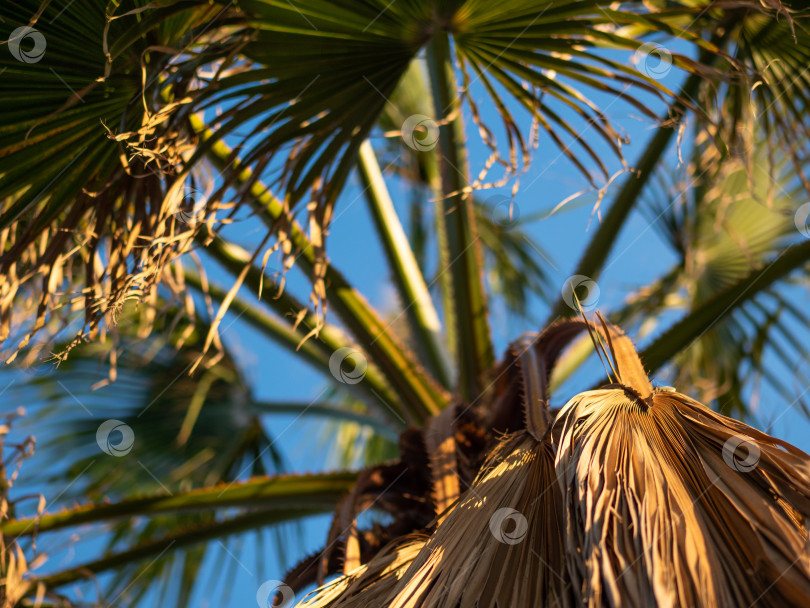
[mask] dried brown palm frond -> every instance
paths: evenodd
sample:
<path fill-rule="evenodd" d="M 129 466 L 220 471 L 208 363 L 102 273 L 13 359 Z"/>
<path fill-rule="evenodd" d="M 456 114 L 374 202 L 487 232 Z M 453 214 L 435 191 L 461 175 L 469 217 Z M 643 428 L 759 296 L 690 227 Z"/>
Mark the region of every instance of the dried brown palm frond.
<path fill-rule="evenodd" d="M 524 431 L 503 438 L 492 453 L 475 483 L 446 515 L 433 535 L 420 537 L 403 545 L 396 544 L 381 552 L 367 564 L 322 587 L 300 604 L 300 608 L 388 606 L 496 606 L 573 605 L 573 596 L 570 584 L 565 577 L 561 497 L 554 470 L 554 449 L 549 441 L 539 442 Z"/>
<path fill-rule="evenodd" d="M 647 605 L 731 606 L 736 605 L 800 605 L 810 597 L 810 560 L 805 519 L 810 513 L 810 459 L 801 451 L 743 424 L 723 417 L 678 392 L 656 391 L 648 407 L 620 386 L 582 393 L 570 401 L 559 415 L 560 435 L 556 469 L 565 493 L 568 570 L 575 582 L 579 601 L 586 606 Z"/>
<path fill-rule="evenodd" d="M 522 608 L 526 606 L 673 606 L 802 605 L 810 595 L 810 554 L 806 524 L 810 511 L 810 458 L 798 449 L 717 413 L 671 389 L 654 389 L 629 337 L 600 318 L 595 326 L 584 320 L 558 323 L 539 336 L 527 336 L 512 345 L 502 367 L 493 405 L 492 424 L 513 431 L 498 441 L 471 487 L 438 519 L 436 529 L 414 554 L 386 569 L 396 555 L 397 542 L 368 563 L 316 591 L 301 606 L 307 608 L 385 606 L 392 608 Z M 587 327 L 614 383 L 576 396 L 553 419 L 548 407 L 550 373 L 564 347 Z M 524 415 L 519 423 L 510 408 Z"/>
<path fill-rule="evenodd" d="M 649 605 L 673 606 L 804 605 L 810 595 L 810 554 L 807 543 L 807 518 L 810 514 L 810 457 L 799 450 L 735 420 L 716 414 L 701 404 L 670 389 L 656 390 L 646 399 L 644 378 L 638 377 L 629 382 L 620 375 L 620 384 L 579 394 L 562 409 L 555 423 L 555 435 L 559 433 L 556 463 L 557 473 L 564 495 L 568 573 L 574 581 L 578 603 L 588 606 Z M 619 368 L 642 369 L 635 351 L 614 352 Z"/>
<path fill-rule="evenodd" d="M 384 600 L 396 585 L 424 545 L 428 537 L 422 533 L 403 537 L 383 548 L 373 559 L 344 576 L 338 577 L 306 598 L 298 605 L 302 608 L 317 608 L 323 606 L 345 608 L 375 606 L 382 606 Z"/>
<path fill-rule="evenodd" d="M 549 603 L 557 606 L 573 605 L 573 595 L 565 575 L 562 537 L 561 496 L 554 468 L 554 448 L 549 434 L 548 393 L 548 374 L 562 347 L 582 330 L 584 323 L 567 322 L 552 327 L 541 335 L 527 335 L 510 346 L 495 389 L 499 396 L 492 418 L 496 428 L 518 430 L 497 442 L 471 487 L 456 501 L 449 501 L 448 488 L 456 488 L 459 480 L 451 473 L 458 455 L 463 453 L 458 444 L 464 433 L 455 432 L 456 450 L 447 445 L 450 431 L 466 414 L 455 407 L 434 418 L 426 433 L 426 444 L 430 457 L 434 502 L 437 512 L 437 529 L 394 587 L 388 577 L 349 588 L 354 573 L 322 588 L 301 606 L 321 606 L 519 606 Z M 531 525 L 531 539 L 523 542 Z"/>
<path fill-rule="evenodd" d="M 510 345 L 498 371 L 490 422 L 493 429 L 505 433 L 525 428 L 538 439 L 542 438 L 552 420 L 548 410 L 550 375 L 560 355 L 567 345 L 583 331 L 586 325 L 580 320 L 566 320 L 550 326 L 540 334 L 527 334 Z"/>
<path fill-rule="evenodd" d="M 519 432 L 506 438 L 499 443 L 476 481 L 438 527 L 384 605 L 392 607 L 479 607 L 564 606 L 573 605 L 573 593 L 565 572 L 561 496 L 553 465 L 554 451 L 550 441 L 539 442 L 526 432 Z"/>
<path fill-rule="evenodd" d="M 43 328 L 49 340 L 67 326 L 76 326 L 75 339 L 67 344 L 67 350 L 89 337 L 94 337 L 104 320 L 110 328 L 115 325 L 126 303 L 133 300 L 151 302 L 156 301 L 158 284 L 171 282 L 171 262 L 190 249 L 202 224 L 201 216 L 190 223 L 181 202 L 185 198 L 180 183 L 166 194 L 157 176 L 145 176 L 114 192 L 107 191 L 95 197 L 83 194 L 75 198 L 70 217 L 55 219 L 43 228 L 26 219 L 11 225 L 3 234 L 0 256 L 0 342 L 9 337 L 9 362 L 13 361 L 19 352 L 27 348 L 37 355 L 32 341 Z M 136 199 L 144 205 L 135 210 L 136 218 L 130 217 L 131 201 Z M 205 221 L 213 221 L 213 208 L 205 212 Z M 36 211 L 46 214 L 49 206 L 46 201 Z M 12 201 L 0 202 L 0 210 L 5 210 Z"/>

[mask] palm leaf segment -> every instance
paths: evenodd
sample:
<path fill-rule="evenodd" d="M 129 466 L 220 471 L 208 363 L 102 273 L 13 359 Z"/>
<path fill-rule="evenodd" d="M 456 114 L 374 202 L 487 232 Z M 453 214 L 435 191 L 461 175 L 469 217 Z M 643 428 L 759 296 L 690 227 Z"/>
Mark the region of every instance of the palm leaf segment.
<path fill-rule="evenodd" d="M 538 90 L 548 91 L 551 98 L 579 111 L 585 120 L 593 121 L 618 154 L 619 136 L 595 110 L 595 106 L 574 86 L 615 94 L 634 102 L 633 97 L 604 83 L 611 80 L 659 94 L 668 89 L 633 68 L 596 57 L 592 50 L 599 46 L 634 50 L 641 44 L 631 38 L 602 32 L 624 14 L 603 14 L 595 3 L 550 3 L 545 9 L 527 0 L 512 2 L 495 10 L 487 3 L 474 1 L 456 4 L 426 2 L 386 3 L 381 0 L 359 4 L 342 1 L 316 2 L 249 0 L 239 5 L 249 16 L 250 40 L 242 52 L 261 67 L 220 79 L 203 94 L 206 103 L 219 105 L 226 110 L 217 118 L 219 137 L 243 126 L 249 126 L 247 162 L 252 163 L 276 152 L 287 144 L 294 144 L 281 175 L 289 197 L 297 202 L 317 180 L 325 179 L 327 199 L 331 205 L 348 172 L 355 153 L 377 120 L 414 57 L 442 29 L 454 40 L 458 64 L 475 74 L 468 74 L 464 91 L 479 80 L 501 110 L 512 146 L 527 149 L 494 84 L 501 85 L 533 114 L 545 115 L 541 123 L 551 132 L 553 123 L 569 134 L 570 128 L 547 103 L 538 101 Z M 419 144 L 431 133 L 403 133 Z M 556 81 L 551 70 L 572 81 L 570 85 Z M 435 123 L 449 118 L 445 115 L 431 117 Z M 639 109 L 652 117 L 646 105 L 638 104 Z M 624 19 L 638 20 L 629 10 Z M 524 80 L 537 89 L 522 87 Z"/>
<path fill-rule="evenodd" d="M 773 5 L 776 15 L 743 6 L 731 6 L 723 10 L 721 28 L 728 30 L 727 39 L 735 42 L 730 50 L 731 60 L 741 67 L 742 82 L 730 87 L 714 111 L 723 117 L 712 131 L 720 148 L 746 159 L 751 172 L 762 166 L 771 178 L 778 180 L 782 169 L 782 159 L 787 159 L 800 180 L 806 194 L 810 194 L 810 179 L 807 175 L 807 142 L 810 130 L 803 115 L 809 104 L 807 64 L 810 59 L 810 37 L 806 0 L 798 0 L 784 5 Z M 714 32 L 719 29 L 716 21 L 711 23 L 705 12 L 694 25 Z M 762 158 L 759 140 L 764 132 L 766 136 L 767 155 Z"/>

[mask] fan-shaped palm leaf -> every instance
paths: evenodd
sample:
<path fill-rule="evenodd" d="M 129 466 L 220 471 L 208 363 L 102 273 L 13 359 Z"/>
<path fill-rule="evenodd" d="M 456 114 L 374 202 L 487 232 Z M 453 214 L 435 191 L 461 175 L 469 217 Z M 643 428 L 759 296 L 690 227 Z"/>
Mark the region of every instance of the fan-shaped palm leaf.
<path fill-rule="evenodd" d="M 677 392 L 655 392 L 650 405 L 642 404 L 620 387 L 584 393 L 574 398 L 560 413 L 561 436 L 557 456 L 558 475 L 566 491 L 567 547 L 581 547 L 581 552 L 568 551 L 569 570 L 580 602 L 587 606 L 614 605 L 626 602 L 636 605 L 788 605 L 802 602 L 810 592 L 810 561 L 807 556 L 805 519 L 810 508 L 810 471 L 808 456 L 791 446 L 714 412 Z"/>
<path fill-rule="evenodd" d="M 210 8 L 194 8 L 184 3 L 157 8 L 141 0 L 128 0 L 107 12 L 105 2 L 78 0 L 66 8 L 37 0 L 17 0 L 2 4 L 0 37 L 7 41 L 0 62 L 3 79 L 0 107 L 5 122 L 0 127 L 0 228 L 4 235 L 0 252 L 0 280 L 2 284 L 0 341 L 10 337 L 12 313 L 23 318 L 15 323 L 12 352 L 25 345 L 44 324 L 54 322 L 50 334 L 75 319 L 65 309 L 79 302 L 86 310 L 79 335 L 93 332 L 106 314 L 112 320 L 127 299 L 141 299 L 153 289 L 167 263 L 188 248 L 193 229 L 174 214 L 183 208 L 183 183 L 173 181 L 183 157 L 194 146 L 188 134 L 177 128 L 177 111 L 195 68 L 204 60 L 191 58 L 169 78 L 176 86 L 177 104 L 159 102 L 159 90 L 169 84 L 159 75 L 192 39 L 192 27 L 213 16 Z"/>

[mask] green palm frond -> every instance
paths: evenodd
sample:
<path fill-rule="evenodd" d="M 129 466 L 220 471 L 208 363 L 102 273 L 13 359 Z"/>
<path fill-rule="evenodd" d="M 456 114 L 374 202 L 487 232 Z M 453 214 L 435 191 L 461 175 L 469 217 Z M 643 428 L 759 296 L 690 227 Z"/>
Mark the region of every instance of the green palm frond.
<path fill-rule="evenodd" d="M 723 378 L 722 374 L 732 368 L 727 377 L 732 378 L 730 389 L 736 389 L 733 379 L 739 377 L 739 362 L 748 360 L 754 362 L 753 375 L 763 373 L 761 355 L 764 344 L 762 331 L 775 328 L 768 318 L 786 309 L 795 315 L 796 306 L 791 306 L 788 298 L 781 296 L 774 297 L 769 289 L 806 266 L 810 260 L 810 243 L 806 242 L 789 246 L 772 259 L 754 268 L 746 276 L 697 306 L 653 341 L 642 354 L 646 365 L 652 370 L 656 370 L 674 358 L 677 366 L 679 354 L 691 350 L 697 341 L 706 337 L 712 340 L 711 331 L 722 326 L 721 322 L 735 314 L 750 302 L 754 300 L 754 310 L 765 310 L 765 320 L 760 313 L 755 316 L 759 319 L 757 326 L 750 328 L 750 333 L 724 336 L 734 340 L 726 352 L 732 357 L 722 356 L 719 361 L 710 361 L 712 353 L 706 353 L 706 360 L 710 360 L 709 373 L 720 370 L 717 375 Z M 717 406 L 733 409 L 742 403 L 731 392 L 728 401 Z M 801 358 L 805 351 L 800 342 L 794 340 L 790 346 Z M 776 353 L 785 361 L 791 361 L 791 356 L 777 349 Z M 780 332 L 791 331 L 779 323 L 776 327 Z M 791 404 L 798 400 L 796 395 L 787 398 Z M 718 386 L 711 380 L 710 388 L 713 392 Z M 742 312 L 744 316 L 750 318 L 750 312 Z M 702 357 L 700 349 L 696 349 L 698 357 Z M 804 321 L 804 315 L 798 315 L 799 320 Z M 790 369 L 796 368 L 794 359 Z M 701 386 L 696 382 L 696 391 Z"/>
<path fill-rule="evenodd" d="M 636 11 L 647 12 L 641 5 L 607 13 L 593 3 L 552 2 L 539 10 L 536 1 L 516 0 L 494 10 L 485 2 L 435 6 L 425 1 L 399 6 L 376 0 L 359 6 L 344 1 L 290 2 L 251 0 L 239 4 L 246 13 L 246 27 L 255 31 L 242 53 L 263 67 L 220 79 L 210 86 L 213 99 L 205 103 L 225 108 L 217 118 L 220 136 L 244 126 L 249 127 L 247 164 L 295 144 L 280 176 L 292 201 L 300 200 L 316 180 L 323 178 L 327 185 L 320 188 L 330 205 L 348 173 L 353 155 L 371 129 L 418 51 L 442 28 L 450 33 L 461 67 L 474 73 L 502 112 L 513 144 L 528 153 L 496 85 L 517 98 L 531 114 L 540 113 L 544 127 L 561 147 L 565 146 L 556 132 L 557 128 L 583 142 L 560 115 L 538 97 L 541 90 L 559 103 L 577 108 L 585 120 L 592 121 L 618 154 L 618 134 L 576 86 L 615 94 L 635 104 L 634 98 L 605 82 L 634 86 L 655 94 L 668 94 L 667 88 L 634 68 L 593 54 L 594 48 L 607 47 L 636 51 L 641 42 L 611 31 L 617 23 L 643 21 Z M 608 176 L 600 159 L 586 144 L 586 150 Z M 694 69 L 695 63 L 678 56 L 679 63 Z M 647 106 L 637 103 L 639 110 L 649 114 Z M 522 88 L 523 79 L 536 88 Z M 436 115 L 434 121 L 444 120 L 446 115 Z M 579 167 L 583 165 L 566 151 Z M 648 14 L 646 23 L 655 22 Z"/>
<path fill-rule="evenodd" d="M 714 3 L 697 3 L 698 13 L 669 12 L 671 4 L 655 2 L 653 12 L 674 27 L 701 33 L 709 45 L 701 46 L 697 61 L 702 67 L 690 75 L 684 83 L 662 124 L 671 123 L 672 129 L 661 128 L 656 131 L 635 167 L 636 175 L 627 178 L 617 192 L 608 211 L 579 262 L 575 273 L 597 280 L 630 213 L 645 194 L 649 180 L 662 160 L 675 134 L 684 131 L 674 128 L 692 118 L 696 139 L 711 135 L 718 161 L 724 155 L 745 159 L 751 176 L 764 166 L 768 168 L 763 177 L 778 181 L 785 159 L 790 160 L 806 191 L 810 185 L 805 177 L 807 162 L 807 128 L 802 117 L 807 109 L 804 65 L 807 48 L 807 16 L 804 5 L 790 7 L 782 3 L 721 5 Z M 667 28 L 641 21 L 624 29 L 627 35 L 652 40 Z M 560 299 L 554 309 L 554 315 L 567 315 L 568 309 Z M 668 70 L 670 48 L 658 44 L 665 61 L 664 68 Z"/>
<path fill-rule="evenodd" d="M 189 371 L 200 354 L 206 324 L 199 322 L 190 327 L 181 322 L 171 336 L 156 335 L 144 340 L 135 339 L 127 322 L 115 342 L 82 344 L 58 369 L 65 377 L 57 383 L 44 381 L 42 377 L 32 379 L 38 406 L 54 426 L 56 437 L 49 449 L 74 455 L 64 473 L 82 478 L 71 490 L 71 496 L 123 496 L 134 490 L 158 490 L 162 485 L 174 490 L 228 481 L 249 475 L 260 475 L 279 470 L 282 465 L 282 457 L 272 438 L 264 429 L 257 412 L 251 408 L 253 398 L 249 387 L 226 347 L 209 360 L 207 366 L 192 376 Z M 140 466 L 128 467 L 127 474 L 121 475 L 118 458 L 99 458 L 98 431 L 103 420 L 115 420 L 132 430 L 130 447 Z M 112 427 L 105 440 L 115 444 L 115 431 Z"/>
<path fill-rule="evenodd" d="M 346 178 L 360 144 L 365 138 L 405 69 L 424 41 L 418 25 L 427 20 L 427 12 L 416 4 L 387 6 L 380 0 L 359 5 L 345 1 L 275 2 L 268 0 L 249 0 L 240 4 L 253 37 L 241 52 L 263 67 L 221 79 L 211 88 L 209 104 L 225 104 L 227 108 L 217 119 L 217 137 L 248 124 L 251 134 L 261 134 L 259 140 L 243 157 L 248 165 L 294 143 L 282 177 L 288 195 L 293 202 L 299 201 L 318 179 L 325 179 L 322 193 L 331 207 Z"/>
<path fill-rule="evenodd" d="M 210 357 L 193 377 L 188 372 L 198 357 L 208 328 L 203 321 L 167 323 L 168 334 L 157 333 L 140 341 L 134 334 L 137 327 L 130 315 L 118 325 L 114 342 L 77 345 L 69 359 L 60 366 L 60 382 L 49 381 L 49 376 L 32 376 L 15 387 L 15 394 L 37 394 L 30 409 L 39 421 L 44 417 L 55 436 L 41 456 L 62 463 L 42 478 L 52 483 L 65 474 L 77 480 L 61 494 L 62 500 L 112 499 L 118 502 L 69 510 L 39 518 L 14 522 L 3 533 L 28 534 L 52 531 L 84 524 L 110 521 L 104 557 L 80 568 L 43 577 L 46 584 L 58 586 L 74 580 L 78 573 L 115 571 L 104 591 L 112 598 L 126 593 L 127 601 L 136 603 L 153 586 L 173 582 L 172 593 L 163 598 L 164 605 L 186 605 L 204 560 L 213 559 L 218 548 L 204 543 L 206 539 L 221 538 L 227 550 L 235 550 L 231 536 L 260 530 L 307 515 L 331 511 L 353 474 L 332 480 L 329 475 L 309 478 L 265 478 L 283 467 L 283 459 L 274 438 L 266 430 L 265 415 L 295 412 L 297 417 L 324 417 L 335 422 L 333 430 L 385 427 L 384 423 L 350 412 L 356 401 L 325 407 L 307 403 L 294 410 L 256 401 L 227 347 Z M 217 509 L 231 510 L 248 508 L 231 521 L 217 517 Z M 138 559 L 150 558 L 148 576 L 141 571 Z M 391 455 L 391 437 L 383 440 L 383 454 Z M 124 498 L 156 492 L 155 496 L 130 500 Z M 152 514 L 146 523 L 131 515 Z M 321 492 L 324 506 L 315 507 Z M 237 483 L 250 475 L 252 483 Z M 185 574 L 177 581 L 177 571 Z"/>
<path fill-rule="evenodd" d="M 189 247 L 192 228 L 173 213 L 183 208 L 182 184 L 174 181 L 183 157 L 193 146 L 193 141 L 178 128 L 177 115 L 194 69 L 205 61 L 197 56 L 175 71 L 168 80 L 159 77 L 194 36 L 193 27 L 211 16 L 211 7 L 192 8 L 184 2 L 156 9 L 143 0 L 127 0 L 114 8 L 96 0 L 76 0 L 69 8 L 37 0 L 14 0 L 0 8 L 0 38 L 6 41 L 0 61 L 3 77 L 0 110 L 5 119 L 0 131 L 0 230 L 6 231 L 0 251 L 0 279 L 4 284 L 0 340 L 12 338 L 11 353 L 24 346 L 44 324 L 57 325 L 50 334 L 72 321 L 78 322 L 79 336 L 93 333 L 107 314 L 110 321 L 127 299 L 142 299 L 154 288 L 168 262 Z M 176 84 L 178 103 L 167 106 L 159 100 L 159 92 L 170 81 Z M 84 305 L 84 316 L 65 310 L 78 302 Z"/>
<path fill-rule="evenodd" d="M 572 109 L 600 135 L 608 146 L 620 157 L 622 138 L 607 118 L 587 96 L 596 92 L 606 92 L 635 105 L 640 112 L 654 118 L 649 108 L 625 92 L 630 87 L 656 95 L 670 93 L 663 85 L 628 65 L 606 59 L 595 52 L 598 47 L 637 50 L 641 42 L 614 32 L 616 25 L 626 19 L 633 21 L 639 17 L 635 11 L 647 12 L 641 5 L 624 5 L 621 11 L 609 11 L 592 2 L 571 3 L 553 0 L 541 6 L 530 0 L 514 0 L 494 8 L 485 1 L 467 2 L 450 21 L 464 77 L 465 91 L 475 82 L 480 82 L 501 116 L 509 142 L 512 170 L 516 170 L 516 155 L 521 154 L 527 163 L 531 143 L 523 137 L 500 89 L 519 102 L 552 141 L 595 187 L 596 183 L 582 158 L 584 154 L 599 170 L 604 180 L 610 179 L 610 171 L 589 141 L 582 137 L 561 110 Z M 579 154 L 572 151 L 573 145 L 579 147 Z"/>
<path fill-rule="evenodd" d="M 680 308 L 694 312 L 720 294 L 734 290 L 754 273 L 768 270 L 771 264 L 779 261 L 796 236 L 794 212 L 802 198 L 802 185 L 785 162 L 777 181 L 771 181 L 764 143 L 752 175 L 745 160 L 729 158 L 717 165 L 715 154 L 699 146 L 682 179 L 671 179 L 671 172 L 660 172 L 658 194 L 649 197 L 643 209 L 651 224 L 679 257 L 679 263 L 652 289 L 646 288 L 633 296 L 625 309 L 617 313 L 616 320 L 623 323 L 644 322 L 644 332 L 654 332 L 655 319 L 665 311 Z M 751 387 L 759 375 L 774 380 L 773 372 L 764 361 L 764 351 L 770 351 L 783 366 L 794 367 L 795 361 L 807 357 L 807 349 L 794 340 L 780 347 L 778 335 L 791 334 L 785 330 L 786 317 L 779 313 L 791 308 L 792 291 L 789 287 L 771 288 L 763 283 L 753 285 L 740 302 L 727 301 L 731 307 L 728 318 L 716 320 L 697 335 L 689 347 L 674 358 L 670 371 L 673 375 L 672 384 L 682 384 L 685 378 L 702 378 L 693 383 L 696 398 L 716 404 L 725 413 L 743 414 L 747 410 L 742 390 Z M 771 387 L 784 394 L 782 383 L 770 380 Z"/>
<path fill-rule="evenodd" d="M 769 177 L 778 178 L 783 160 L 788 159 L 801 181 L 806 193 L 810 195 L 810 180 L 807 175 L 808 141 L 810 131 L 805 116 L 810 103 L 807 67 L 810 56 L 810 6 L 805 0 L 798 0 L 776 8 L 776 13 L 732 6 L 716 14 L 704 14 L 694 25 L 708 29 L 716 29 L 718 18 L 728 31 L 727 38 L 735 44 L 730 52 L 743 77 L 718 94 L 722 96 L 716 108 L 718 126 L 712 130 L 716 137 L 731 154 L 747 158 L 750 171 L 756 166 L 766 166 Z M 768 154 L 761 155 L 757 143 L 764 132 Z"/>

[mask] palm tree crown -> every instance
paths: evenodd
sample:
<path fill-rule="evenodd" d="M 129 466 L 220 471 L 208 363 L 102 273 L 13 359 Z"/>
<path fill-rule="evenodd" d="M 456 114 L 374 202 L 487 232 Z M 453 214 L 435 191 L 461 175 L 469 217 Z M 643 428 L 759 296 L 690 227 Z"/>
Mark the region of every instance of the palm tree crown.
<path fill-rule="evenodd" d="M 251 571 L 259 605 L 335 606 L 802 605 L 810 595 L 810 564 L 805 553 L 810 502 L 810 460 L 802 451 L 733 417 L 758 426 L 803 406 L 810 381 L 806 284 L 810 248 L 808 155 L 808 8 L 800 2 L 670 2 L 357 0 L 72 0 L 4 0 L 0 13 L 0 340 L 6 362 L 8 418 L 0 427 L 1 605 L 84 605 L 97 576 L 100 602 L 116 605 L 191 605 L 209 574 L 246 568 L 239 557 L 279 550 L 288 572 Z M 260 373 L 301 360 L 326 384 L 313 400 L 308 382 L 296 382 L 293 399 L 251 380 L 244 352 L 267 339 L 276 349 Z M 363 245 L 375 249 L 387 273 L 385 304 L 365 289 Z M 613 263 L 639 241 L 646 256 L 618 272 Z M 511 328 L 543 328 L 510 342 L 497 327 L 503 316 Z M 333 245 L 343 229 L 357 245 L 350 257 Z M 321 522 L 319 550 L 307 556 L 312 522 Z M 358 199 L 369 218 L 340 224 Z M 591 214 L 573 231 L 564 227 L 582 206 Z"/>

